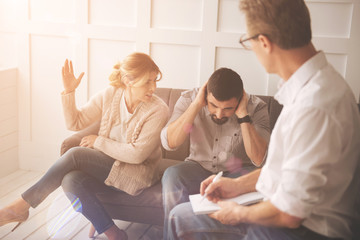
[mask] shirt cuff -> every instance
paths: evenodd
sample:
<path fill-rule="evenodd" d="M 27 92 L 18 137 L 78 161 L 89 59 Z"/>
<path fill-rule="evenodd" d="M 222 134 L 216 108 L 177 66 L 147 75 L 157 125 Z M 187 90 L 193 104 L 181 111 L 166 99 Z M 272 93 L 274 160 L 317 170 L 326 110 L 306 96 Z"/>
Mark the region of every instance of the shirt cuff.
<path fill-rule="evenodd" d="M 306 203 L 306 202 L 299 200 L 299 196 L 296 195 L 290 192 L 287 192 L 279 185 L 274 195 L 270 197 L 270 202 L 277 208 L 281 211 L 293 216 L 303 219 L 309 216 L 311 212 L 312 205 Z"/>
<path fill-rule="evenodd" d="M 161 142 L 164 149 L 168 151 L 174 151 L 178 148 L 170 148 L 168 144 L 167 132 L 168 128 L 169 127 L 166 127 L 162 129 L 161 134 Z"/>

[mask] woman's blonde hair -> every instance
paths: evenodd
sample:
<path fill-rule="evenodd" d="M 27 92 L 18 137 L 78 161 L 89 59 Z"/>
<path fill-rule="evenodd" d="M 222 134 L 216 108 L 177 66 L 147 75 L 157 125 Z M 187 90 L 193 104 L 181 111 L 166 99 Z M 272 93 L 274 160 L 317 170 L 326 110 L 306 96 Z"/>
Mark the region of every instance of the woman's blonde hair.
<path fill-rule="evenodd" d="M 129 55 L 120 63 L 114 64 L 114 70 L 111 74 L 109 78 L 110 82 L 110 85 L 121 88 L 125 89 L 127 87 L 124 83 L 124 77 L 129 77 L 132 82 L 132 86 L 139 87 L 145 84 L 149 79 L 151 73 L 154 72 L 158 75 L 156 81 L 161 80 L 162 74 L 159 68 L 151 58 L 149 55 L 142 53 L 136 52 Z"/>

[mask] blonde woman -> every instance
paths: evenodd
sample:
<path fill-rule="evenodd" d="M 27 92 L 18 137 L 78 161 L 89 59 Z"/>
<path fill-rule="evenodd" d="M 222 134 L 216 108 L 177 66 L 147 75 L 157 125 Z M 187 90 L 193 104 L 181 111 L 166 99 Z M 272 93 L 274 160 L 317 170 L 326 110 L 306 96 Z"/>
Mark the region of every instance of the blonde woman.
<path fill-rule="evenodd" d="M 162 76 L 158 67 L 148 55 L 141 53 L 133 53 L 128 56 L 119 64 L 115 66 L 115 70 L 110 77 L 110 87 L 92 97 L 88 103 L 80 109 L 76 109 L 75 98 L 75 91 L 85 73 L 80 74 L 78 78 L 75 77 L 71 61 L 66 60 L 62 70 L 62 76 L 64 88 L 62 95 L 62 101 L 67 128 L 76 131 L 83 129 L 95 122 L 101 120 L 98 135 L 88 135 L 81 140 L 80 147 L 72 148 L 59 159 L 36 184 L 23 193 L 20 198 L 5 208 L 0 210 L 0 226 L 12 222 L 23 222 L 28 218 L 30 206 L 34 208 L 63 183 L 64 190 L 71 201 L 79 201 L 81 207 L 77 209 L 90 220 L 98 233 L 103 233 L 110 239 L 127 239 L 126 233 L 117 227 L 96 197 L 92 188 L 96 187 L 116 191 L 122 191 L 132 195 L 136 195 L 159 180 L 159 174 L 157 174 L 157 164 L 161 158 L 160 137 L 160 132 L 168 119 L 168 107 L 161 99 L 154 94 L 156 83 Z M 90 182 L 92 186 L 89 188 L 85 185 Z"/>

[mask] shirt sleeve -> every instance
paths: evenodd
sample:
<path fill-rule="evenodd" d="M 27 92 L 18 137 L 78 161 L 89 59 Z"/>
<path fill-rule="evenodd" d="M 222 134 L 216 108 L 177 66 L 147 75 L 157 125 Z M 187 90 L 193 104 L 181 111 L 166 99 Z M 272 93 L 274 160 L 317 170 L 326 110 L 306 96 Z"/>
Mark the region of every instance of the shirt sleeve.
<path fill-rule="evenodd" d="M 197 93 L 196 89 L 191 91 L 187 91 L 182 93 L 180 97 L 176 103 L 172 114 L 168 122 L 161 132 L 161 141 L 162 145 L 166 150 L 170 151 L 174 151 L 178 148 L 170 148 L 168 144 L 168 140 L 167 135 L 168 125 L 170 124 L 179 118 L 188 108 L 192 102 L 194 97 Z"/>
<path fill-rule="evenodd" d="M 161 134 L 161 141 L 163 148 L 167 150 L 168 151 L 173 151 L 177 149 L 175 148 L 170 148 L 170 146 L 168 144 L 167 131 L 168 127 L 166 126 L 162 129 Z"/>
<path fill-rule="evenodd" d="M 85 105 L 78 109 L 76 106 L 75 97 L 75 91 L 67 94 L 62 94 L 62 101 L 63 109 L 66 125 L 69 130 L 76 131 L 82 130 L 96 121 L 101 119 L 104 97 L 104 95 L 113 90 L 109 87 L 103 91 L 99 92 L 90 98 L 90 99 Z"/>
<path fill-rule="evenodd" d="M 251 98 L 252 106 L 253 110 L 250 110 L 250 112 L 252 120 L 253 125 L 258 134 L 268 143 L 269 143 L 271 130 L 270 129 L 270 122 L 269 117 L 268 108 L 266 103 L 260 99 L 252 95 L 251 94 L 250 100 Z"/>
<path fill-rule="evenodd" d="M 281 130 L 286 132 L 284 141 L 284 149 L 279 150 L 285 152 L 282 166 L 281 167 L 281 179 L 274 195 L 271 196 L 270 200 L 278 209 L 291 215 L 301 218 L 305 218 L 310 215 L 314 206 L 320 204 L 323 199 L 324 185 L 328 182 L 327 173 L 338 160 L 342 151 L 341 140 L 341 135 L 338 129 L 342 129 L 337 124 L 336 120 L 331 118 L 325 111 L 307 108 L 308 109 L 302 109 L 292 117 L 288 118 L 289 124 Z"/>
<path fill-rule="evenodd" d="M 252 120 L 252 123 L 256 131 L 266 142 L 268 144 L 270 140 L 270 136 L 271 132 L 270 127 L 270 122 L 268 110 L 268 107 L 266 103 L 257 97 L 253 96 L 255 95 L 250 95 L 251 108 L 249 112 L 250 115 Z M 266 151 L 262 160 L 261 164 L 256 164 L 253 160 L 249 158 L 253 165 L 257 167 L 261 167 L 264 163 L 267 155 L 267 151 Z"/>

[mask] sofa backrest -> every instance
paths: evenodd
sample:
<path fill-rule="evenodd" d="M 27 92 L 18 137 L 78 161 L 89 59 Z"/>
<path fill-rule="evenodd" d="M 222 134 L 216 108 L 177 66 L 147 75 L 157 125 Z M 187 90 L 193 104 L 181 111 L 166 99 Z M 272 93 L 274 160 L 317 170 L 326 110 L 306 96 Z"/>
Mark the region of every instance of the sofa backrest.
<path fill-rule="evenodd" d="M 270 127 L 271 131 L 272 131 L 275 125 L 277 119 L 282 109 L 282 105 L 279 104 L 274 98 L 275 97 L 270 96 L 256 95 L 260 98 L 266 103 L 268 107 L 268 111 L 270 120 Z"/>
<path fill-rule="evenodd" d="M 183 91 L 186 91 L 186 89 L 182 89 L 162 88 L 157 88 L 155 94 L 157 95 L 164 100 L 164 102 L 168 105 L 170 113 L 170 117 L 171 116 L 175 105 L 180 96 Z M 162 149 L 163 154 L 163 158 L 183 161 L 189 154 L 190 142 L 188 137 L 185 141 L 177 150 L 173 151 L 168 151 L 163 148 Z"/>
<path fill-rule="evenodd" d="M 175 105 L 178 99 L 181 95 L 181 92 L 186 91 L 185 89 L 160 88 L 157 88 L 155 93 L 161 98 L 163 99 L 165 103 L 169 106 L 170 114 L 171 115 L 173 111 Z M 272 130 L 279 115 L 281 111 L 282 107 L 273 97 L 269 96 L 258 96 L 267 103 L 270 120 L 270 126 Z M 183 144 L 175 151 L 167 151 L 163 148 L 163 158 L 169 159 L 180 160 L 184 160 L 189 154 L 189 150 L 190 142 L 188 137 Z"/>

